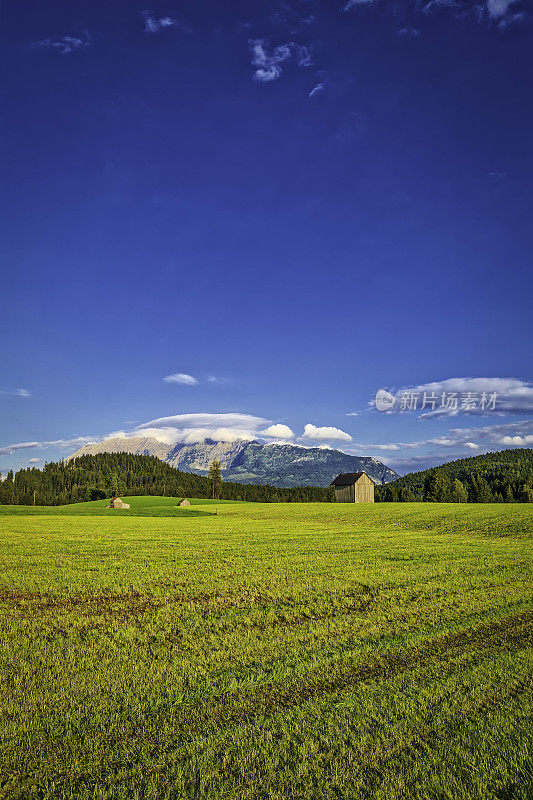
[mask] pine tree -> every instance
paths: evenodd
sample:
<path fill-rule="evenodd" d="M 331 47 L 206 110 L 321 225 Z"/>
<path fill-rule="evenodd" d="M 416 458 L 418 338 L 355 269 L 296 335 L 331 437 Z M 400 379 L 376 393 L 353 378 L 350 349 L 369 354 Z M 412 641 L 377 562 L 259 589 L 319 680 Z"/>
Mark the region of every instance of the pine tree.
<path fill-rule="evenodd" d="M 450 502 L 452 494 L 450 480 L 446 474 L 439 470 L 433 470 L 427 477 L 424 484 L 424 502 Z"/>
<path fill-rule="evenodd" d="M 214 460 L 210 465 L 208 474 L 208 478 L 210 481 L 212 489 L 212 499 L 217 499 L 220 497 L 220 493 L 222 484 L 222 478 L 221 473 L 220 462 Z"/>
<path fill-rule="evenodd" d="M 524 486 L 520 494 L 520 498 L 522 502 L 526 502 L 529 503 L 533 502 L 533 487 L 525 485 Z"/>
<path fill-rule="evenodd" d="M 507 485 L 505 489 L 504 498 L 504 502 L 515 502 L 514 494 L 510 485 Z"/>
<path fill-rule="evenodd" d="M 469 492 L 469 502 L 487 503 L 493 501 L 493 497 L 488 483 L 482 475 L 474 475 Z"/>
<path fill-rule="evenodd" d="M 455 478 L 452 485 L 452 502 L 468 502 L 468 494 L 462 482 Z"/>
<path fill-rule="evenodd" d="M 10 505 L 15 502 L 14 489 L 14 477 L 13 472 L 14 471 L 10 470 L 1 485 L 2 493 L 2 504 Z"/>

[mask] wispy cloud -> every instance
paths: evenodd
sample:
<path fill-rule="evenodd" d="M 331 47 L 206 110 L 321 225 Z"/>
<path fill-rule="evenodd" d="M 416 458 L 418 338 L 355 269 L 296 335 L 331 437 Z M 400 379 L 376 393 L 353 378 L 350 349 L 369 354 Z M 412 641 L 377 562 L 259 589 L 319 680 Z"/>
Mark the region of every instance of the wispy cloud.
<path fill-rule="evenodd" d="M 398 36 L 410 38 L 416 38 L 421 35 L 420 31 L 414 28 L 405 27 L 398 30 L 397 33 Z"/>
<path fill-rule="evenodd" d="M 278 79 L 282 73 L 282 64 L 291 58 L 291 49 L 290 44 L 284 44 L 269 50 L 267 41 L 263 39 L 248 40 L 251 53 L 251 61 L 252 65 L 255 69 L 253 78 L 261 82 L 270 82 Z"/>
<path fill-rule="evenodd" d="M 0 395 L 14 396 L 22 398 L 27 399 L 31 397 L 30 391 L 24 388 L 20 388 L 15 390 L 0 390 Z"/>
<path fill-rule="evenodd" d="M 442 462 L 443 457 L 447 460 L 463 458 L 473 451 L 482 453 L 512 447 L 528 447 L 533 445 L 533 420 L 522 420 L 511 423 L 474 427 L 451 428 L 444 435 L 417 441 L 380 444 L 365 444 L 357 443 L 357 447 L 366 453 L 390 451 L 398 454 L 385 461 L 398 469 L 426 468 L 422 465 L 430 466 Z M 426 451 L 418 455 L 406 455 L 413 449 Z M 446 456 L 441 455 L 447 450 Z"/>
<path fill-rule="evenodd" d="M 514 378 L 451 378 L 410 387 L 394 390 L 388 394 L 394 399 L 394 405 L 384 413 L 399 413 L 416 412 L 420 413 L 420 419 L 464 415 L 485 416 L 489 414 L 520 414 L 533 412 L 533 383 Z M 374 407 L 374 399 L 368 404 Z"/>
<path fill-rule="evenodd" d="M 511 7 L 517 4 L 521 0 L 483 0 L 473 3 L 469 3 L 464 0 L 422 0 L 422 2 L 414 4 L 413 10 L 415 14 L 422 12 L 427 16 L 436 12 L 446 9 L 458 19 L 471 16 L 479 21 L 488 21 L 496 23 L 499 28 L 503 29 L 524 19 L 526 15 L 522 13 L 513 13 Z M 348 0 L 342 8 L 345 13 L 373 5 L 386 8 L 392 17 L 398 17 L 398 4 L 392 0 L 379 4 L 374 0 Z M 421 34 L 415 27 L 406 26 L 397 31 L 398 35 L 415 37 Z"/>
<path fill-rule="evenodd" d="M 327 440 L 352 441 L 351 435 L 338 428 L 330 426 L 326 426 L 318 427 L 312 424 L 306 424 L 302 438 L 312 440 Z"/>
<path fill-rule="evenodd" d="M 312 65 L 311 51 L 309 47 L 292 42 L 285 43 L 271 48 L 267 39 L 261 38 L 248 40 L 251 56 L 251 64 L 254 69 L 253 78 L 260 82 L 266 83 L 274 81 L 281 77 L 284 64 L 294 58 L 298 67 L 308 67 Z"/>
<path fill-rule="evenodd" d="M 309 98 L 311 98 L 315 96 L 323 91 L 325 87 L 323 82 L 319 82 L 309 93 Z"/>
<path fill-rule="evenodd" d="M 102 437 L 86 436 L 81 436 L 70 439 L 64 439 L 44 441 L 36 441 L 15 443 L 0 447 L 0 456 L 12 455 L 17 452 L 22 450 L 52 447 L 64 448 L 73 447 L 80 447 L 86 444 L 90 444 L 100 441 Z"/>
<path fill-rule="evenodd" d="M 506 16 L 509 10 L 510 6 L 519 1 L 517 0 L 487 0 L 487 10 L 490 17 L 494 19 L 500 19 Z"/>
<path fill-rule="evenodd" d="M 293 47 L 294 47 L 296 62 L 298 67 L 309 67 L 313 65 L 312 57 L 310 48 L 306 46 L 302 45 L 294 44 Z"/>
<path fill-rule="evenodd" d="M 370 5 L 376 0 L 348 0 L 348 1 L 343 8 L 343 11 L 347 12 L 348 11 L 359 6 Z"/>
<path fill-rule="evenodd" d="M 502 31 L 525 20 L 526 16 L 524 13 L 508 13 L 499 19 L 498 24 L 498 28 Z"/>
<path fill-rule="evenodd" d="M 221 376 L 219 376 L 209 375 L 207 378 L 207 382 L 211 384 L 224 385 L 225 385 L 231 382 L 229 378 Z"/>
<path fill-rule="evenodd" d="M 217 385 L 221 386 L 231 383 L 231 379 L 227 377 L 221 376 L 209 375 L 205 378 L 200 379 L 192 375 L 185 373 L 174 373 L 168 375 L 163 378 L 164 383 L 177 384 L 193 386 L 202 383 L 206 383 L 210 385 Z"/>
<path fill-rule="evenodd" d="M 143 13 L 145 21 L 145 31 L 149 33 L 157 33 L 165 29 L 169 29 L 178 27 L 178 23 L 177 19 L 167 16 L 158 17 L 150 12 L 146 11 Z"/>
<path fill-rule="evenodd" d="M 53 38 L 48 38 L 37 42 L 38 47 L 55 50 L 62 55 L 71 53 L 86 48 L 92 44 L 91 38 L 88 32 L 86 32 L 82 35 L 78 36 L 66 35 Z"/>
<path fill-rule="evenodd" d="M 198 380 L 194 376 L 184 373 L 176 373 L 165 376 L 163 379 L 164 382 L 174 384 L 188 385 L 190 386 L 198 384 Z"/>

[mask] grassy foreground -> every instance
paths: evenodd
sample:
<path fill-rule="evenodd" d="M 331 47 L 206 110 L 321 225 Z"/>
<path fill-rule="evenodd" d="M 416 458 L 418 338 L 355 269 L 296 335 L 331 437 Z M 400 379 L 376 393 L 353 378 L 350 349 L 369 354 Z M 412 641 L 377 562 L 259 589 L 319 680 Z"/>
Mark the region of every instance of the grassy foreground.
<path fill-rule="evenodd" d="M 0 798 L 40 798 L 277 798 L 413 800 L 529 800 L 533 795 L 533 507 L 526 505 L 377 504 L 373 505 L 216 503 L 218 514 L 203 500 L 188 515 L 169 509 L 170 498 L 131 498 L 132 512 L 104 512 L 98 503 L 54 509 L 0 509 Z"/>

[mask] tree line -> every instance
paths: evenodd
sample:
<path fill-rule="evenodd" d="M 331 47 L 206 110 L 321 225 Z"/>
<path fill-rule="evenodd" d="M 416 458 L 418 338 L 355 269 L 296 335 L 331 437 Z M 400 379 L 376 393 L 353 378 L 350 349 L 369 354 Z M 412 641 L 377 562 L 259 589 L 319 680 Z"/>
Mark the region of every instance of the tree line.
<path fill-rule="evenodd" d="M 247 484 L 223 481 L 219 462 L 212 462 L 208 475 L 183 472 L 153 456 L 118 453 L 103 453 L 78 457 L 74 460 L 46 463 L 43 469 L 27 468 L 10 472 L 0 484 L 0 504 L 35 505 L 63 505 L 118 496 L 155 495 L 267 502 L 330 502 L 334 500 L 333 488 L 307 487 L 283 488 L 262 484 Z M 533 502 L 533 449 L 515 449 L 482 455 L 450 462 L 437 468 L 409 474 L 383 486 L 375 486 L 375 500 L 379 502 Z"/>
<path fill-rule="evenodd" d="M 490 453 L 454 461 L 432 469 L 408 474 L 384 486 L 376 487 L 376 501 L 392 502 L 533 502 L 533 450 L 524 448 Z"/>
<path fill-rule="evenodd" d="M 0 504 L 32 505 L 61 505 L 107 498 L 114 496 L 137 496 L 142 495 L 207 498 L 264 502 L 317 502 L 332 501 L 334 497 L 332 489 L 320 487 L 279 488 L 267 485 L 245 484 L 234 482 L 223 482 L 219 464 L 211 464 L 209 475 L 205 476 L 181 471 L 153 456 L 118 453 L 103 453 L 95 455 L 85 455 L 69 461 L 47 463 L 42 470 L 35 468 L 25 468 L 14 473 L 10 471 L 5 479 L 0 482 Z"/>

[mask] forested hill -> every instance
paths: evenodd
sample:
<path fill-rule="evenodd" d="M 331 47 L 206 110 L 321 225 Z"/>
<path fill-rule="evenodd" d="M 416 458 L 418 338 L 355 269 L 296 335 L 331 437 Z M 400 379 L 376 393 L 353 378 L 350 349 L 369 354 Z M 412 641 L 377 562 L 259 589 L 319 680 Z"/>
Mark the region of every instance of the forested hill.
<path fill-rule="evenodd" d="M 433 469 L 408 474 L 385 486 L 376 488 L 376 499 L 384 501 L 485 502 L 533 502 L 533 449 L 512 449 L 475 456 L 447 463 Z"/>
<path fill-rule="evenodd" d="M 5 480 L 0 483 L 0 504 L 28 505 L 33 503 L 34 491 L 36 505 L 59 505 L 94 500 L 113 496 L 162 495 L 180 497 L 210 498 L 212 494 L 212 485 L 208 477 L 178 470 L 154 456 L 134 455 L 127 453 L 103 453 L 98 455 L 85 455 L 68 462 L 47 463 L 42 470 L 34 468 L 21 469 L 14 476 L 11 471 Z M 331 488 L 313 487 L 279 488 L 267 485 L 255 485 L 223 482 L 217 496 L 221 499 L 272 502 L 328 501 L 334 499 Z"/>

